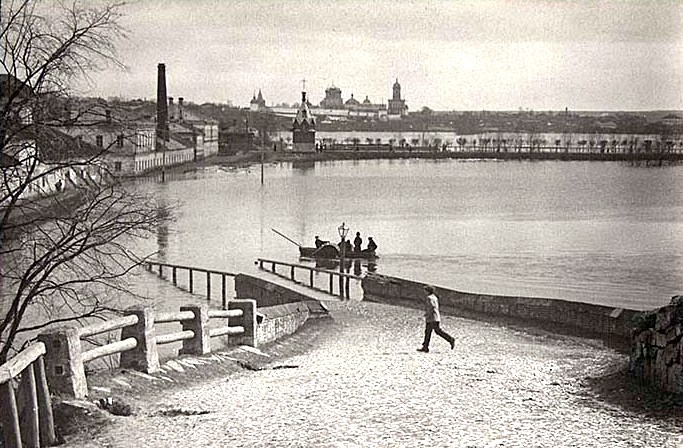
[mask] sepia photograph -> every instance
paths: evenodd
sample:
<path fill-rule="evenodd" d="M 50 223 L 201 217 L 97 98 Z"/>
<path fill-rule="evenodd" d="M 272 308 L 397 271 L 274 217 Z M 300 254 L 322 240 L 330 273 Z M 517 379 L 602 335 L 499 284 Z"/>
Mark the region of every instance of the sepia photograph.
<path fill-rule="evenodd" d="M 0 447 L 444 447 L 467 448 L 522 447 L 683 447 L 683 0 L 0 0 Z"/>

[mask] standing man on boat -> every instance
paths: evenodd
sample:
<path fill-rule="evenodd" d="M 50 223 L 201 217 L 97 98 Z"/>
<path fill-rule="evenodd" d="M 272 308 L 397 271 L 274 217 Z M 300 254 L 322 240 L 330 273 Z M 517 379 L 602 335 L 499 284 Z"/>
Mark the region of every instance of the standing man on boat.
<path fill-rule="evenodd" d="M 440 317 L 438 297 L 435 293 L 435 287 L 427 285 L 424 289 L 427 295 L 425 299 L 425 328 L 424 339 L 422 345 L 423 346 L 417 350 L 428 354 L 432 331 L 447 341 L 454 350 L 455 342 L 454 337 L 445 332 L 440 326 L 441 317 Z"/>
<path fill-rule="evenodd" d="M 362 239 L 360 235 L 360 232 L 356 232 L 356 235 L 353 243 L 354 245 L 354 251 L 359 252 L 363 251 L 362 250 L 361 245 L 362 247 Z"/>

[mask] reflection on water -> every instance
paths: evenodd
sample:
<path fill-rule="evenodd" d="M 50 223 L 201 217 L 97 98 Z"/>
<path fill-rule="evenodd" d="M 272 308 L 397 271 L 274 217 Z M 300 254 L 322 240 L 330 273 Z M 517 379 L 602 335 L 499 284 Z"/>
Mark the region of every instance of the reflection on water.
<path fill-rule="evenodd" d="M 645 309 L 663 304 L 680 291 L 683 275 L 683 166 L 650 167 L 625 163 L 423 160 L 317 162 L 313 167 L 297 168 L 287 163 L 266 165 L 265 185 L 261 187 L 259 170 L 207 168 L 191 176 L 163 184 L 143 183 L 136 187 L 152 191 L 171 203 L 179 202 L 178 221 L 169 229 L 161 229 L 159 238 L 145 242 L 150 250 L 165 249 L 167 261 L 235 272 L 253 272 L 256 257 L 299 263 L 297 247 L 269 230 L 274 227 L 303 245 L 312 245 L 314 234 L 331 241 L 337 238 L 337 227 L 344 221 L 351 229 L 378 241 L 380 258 L 374 266 L 348 265 L 352 272 L 372 270 L 471 292 L 558 298 Z"/>

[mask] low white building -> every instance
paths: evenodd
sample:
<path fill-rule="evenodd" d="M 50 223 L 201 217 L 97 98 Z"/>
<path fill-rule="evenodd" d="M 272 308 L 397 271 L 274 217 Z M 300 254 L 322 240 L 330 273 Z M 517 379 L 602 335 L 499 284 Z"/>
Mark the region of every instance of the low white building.
<path fill-rule="evenodd" d="M 46 126 L 38 130 L 29 128 L 14 137 L 12 141 L 2 149 L 5 161 L 2 166 L 3 175 L 6 181 L 0 185 L 0 198 L 5 202 L 14 197 L 26 200 L 68 192 L 80 188 L 86 188 L 101 183 L 108 175 L 108 164 L 100 157 L 101 152 L 95 147 L 81 140 L 74 138 Z"/>

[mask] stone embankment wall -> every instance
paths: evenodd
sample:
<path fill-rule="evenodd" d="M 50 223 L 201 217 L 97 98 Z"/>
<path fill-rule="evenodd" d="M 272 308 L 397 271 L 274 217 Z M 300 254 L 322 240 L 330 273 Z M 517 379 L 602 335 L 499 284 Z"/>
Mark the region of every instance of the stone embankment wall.
<path fill-rule="evenodd" d="M 630 370 L 633 375 L 667 392 L 683 394 L 683 296 L 673 296 L 671 304 L 648 313 L 644 313 L 636 319 L 636 323 L 633 334 L 630 357 Z"/>
<path fill-rule="evenodd" d="M 327 313 L 324 307 L 317 301 L 298 292 L 253 276 L 242 274 L 238 274 L 235 278 L 236 299 L 242 299 L 247 298 L 256 300 L 258 313 L 257 324 L 257 342 L 261 344 L 273 341 L 285 335 L 292 334 L 298 329 L 311 317 Z"/>
<path fill-rule="evenodd" d="M 259 309 L 272 306 L 285 304 L 303 302 L 311 300 L 310 297 L 304 295 L 298 292 L 277 284 L 269 282 L 261 278 L 245 274 L 237 274 L 234 279 L 236 299 L 248 298 L 256 300 Z"/>
<path fill-rule="evenodd" d="M 271 306 L 272 307 L 259 308 L 258 313 L 264 317 L 257 325 L 257 344 L 263 344 L 274 341 L 285 335 L 293 334 L 307 321 L 310 315 L 309 309 L 304 302 L 295 303 Z"/>
<path fill-rule="evenodd" d="M 467 316 L 479 315 L 506 318 L 540 324 L 554 329 L 601 337 L 615 346 L 628 347 L 633 316 L 639 315 L 639 311 L 562 300 L 550 299 L 491 295 L 466 293 L 437 287 L 436 292 L 440 299 L 441 307 L 455 314 Z M 365 277 L 362 282 L 365 300 L 407 306 L 422 309 L 425 295 L 423 288 L 425 284 L 403 279 L 373 274 Z"/>

